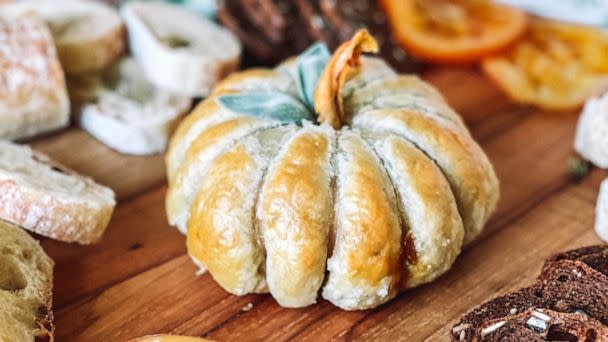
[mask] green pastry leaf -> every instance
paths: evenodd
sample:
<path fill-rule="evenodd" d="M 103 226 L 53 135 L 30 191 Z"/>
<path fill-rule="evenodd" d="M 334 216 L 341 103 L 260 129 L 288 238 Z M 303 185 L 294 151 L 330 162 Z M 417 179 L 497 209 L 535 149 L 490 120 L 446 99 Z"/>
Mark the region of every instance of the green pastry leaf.
<path fill-rule="evenodd" d="M 261 91 L 222 95 L 217 98 L 219 104 L 231 111 L 247 115 L 278 120 L 287 123 L 295 123 L 301 126 L 303 119 L 315 122 L 314 105 L 314 94 L 317 84 L 326 65 L 330 58 L 330 54 L 326 46 L 322 42 L 313 45 L 299 56 L 297 60 L 297 76 L 298 97 L 281 92 L 273 91 Z"/>
<path fill-rule="evenodd" d="M 314 94 L 317 84 L 326 65 L 331 57 L 328 49 L 324 43 L 316 43 L 310 47 L 299 56 L 297 60 L 298 76 L 298 85 L 299 95 L 303 102 L 312 110 L 314 107 Z"/>
<path fill-rule="evenodd" d="M 314 121 L 314 117 L 310 110 L 298 99 L 284 93 L 276 92 L 251 92 L 247 93 L 222 95 L 217 98 L 218 103 L 224 107 L 234 112 L 257 117 L 275 119 L 287 123 L 294 123 L 301 125 L 303 120 L 307 120 Z"/>

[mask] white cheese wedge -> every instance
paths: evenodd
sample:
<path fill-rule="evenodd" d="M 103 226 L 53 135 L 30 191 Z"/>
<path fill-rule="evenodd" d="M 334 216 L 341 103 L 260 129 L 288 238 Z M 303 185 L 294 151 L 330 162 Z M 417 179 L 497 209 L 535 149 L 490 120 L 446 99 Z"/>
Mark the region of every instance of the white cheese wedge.
<path fill-rule="evenodd" d="M 597 203 L 596 212 L 596 220 L 595 229 L 599 237 L 604 241 L 608 242 L 608 178 L 602 182 L 600 187 L 600 191 Z"/>
<path fill-rule="evenodd" d="M 608 92 L 602 96 L 597 98 L 593 98 L 588 100 L 579 119 L 574 146 L 577 152 L 583 157 L 597 166 L 604 169 L 608 168 Z"/>

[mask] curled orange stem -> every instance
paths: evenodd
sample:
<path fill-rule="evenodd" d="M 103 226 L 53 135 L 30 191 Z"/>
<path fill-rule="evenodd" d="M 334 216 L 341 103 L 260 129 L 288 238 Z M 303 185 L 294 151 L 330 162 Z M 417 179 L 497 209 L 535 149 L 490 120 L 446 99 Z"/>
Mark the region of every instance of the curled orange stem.
<path fill-rule="evenodd" d="M 360 69 L 360 57 L 361 53 L 368 52 L 376 53 L 379 49 L 376 41 L 365 28 L 359 31 L 348 41 L 342 44 L 335 52 L 326 66 L 317 85 L 314 96 L 314 106 L 318 116 L 317 120 L 321 123 L 327 123 L 336 129 L 340 128 L 344 119 L 344 111 L 342 97 L 340 96 L 341 90 L 348 79 Z"/>

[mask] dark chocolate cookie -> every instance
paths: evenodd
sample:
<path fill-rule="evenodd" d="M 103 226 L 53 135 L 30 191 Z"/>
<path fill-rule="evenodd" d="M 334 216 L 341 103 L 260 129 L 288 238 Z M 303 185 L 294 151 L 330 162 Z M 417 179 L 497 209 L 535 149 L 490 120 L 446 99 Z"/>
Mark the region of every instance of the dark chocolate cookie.
<path fill-rule="evenodd" d="M 472 340 L 488 342 L 499 341 L 585 341 L 591 342 L 600 341 L 608 341 L 608 327 L 596 320 L 583 313 L 564 313 L 551 310 L 537 308 L 533 308 L 521 313 L 485 322 L 482 326 L 478 327 L 474 333 Z"/>
<path fill-rule="evenodd" d="M 597 257 L 595 250 L 589 250 L 589 254 L 581 251 L 564 253 L 551 259 L 544 269 L 534 285 L 489 301 L 478 307 L 463 317 L 452 329 L 452 341 L 473 341 L 475 332 L 492 320 L 504 319 L 532 308 L 543 308 L 566 313 L 583 313 L 603 323 L 608 325 L 608 276 L 599 271 L 606 268 L 605 259 Z M 589 264 L 579 260 L 588 260 Z M 592 265 L 596 265 L 594 269 Z"/>

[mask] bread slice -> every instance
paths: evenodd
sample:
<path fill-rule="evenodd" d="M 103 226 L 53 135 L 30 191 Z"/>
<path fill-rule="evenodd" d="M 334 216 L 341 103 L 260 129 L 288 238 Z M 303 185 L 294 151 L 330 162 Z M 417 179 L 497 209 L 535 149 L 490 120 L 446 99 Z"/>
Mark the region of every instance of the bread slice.
<path fill-rule="evenodd" d="M 595 229 L 599 237 L 604 241 L 608 242 L 608 178 L 601 183 L 596 209 L 596 216 Z"/>
<path fill-rule="evenodd" d="M 583 157 L 597 166 L 604 169 L 608 168 L 608 114 L 608 93 L 600 97 L 589 99 L 586 103 L 579 119 L 576 131 L 574 146 L 576 151 Z"/>
<path fill-rule="evenodd" d="M 23 229 L 0 219 L 0 341 L 53 341 L 53 331 L 54 333 L 52 306 L 53 261 L 46 254 L 37 241 L 32 238 Z"/>
<path fill-rule="evenodd" d="M 94 78 L 93 82 L 88 82 L 93 87 L 90 91 L 94 101 L 83 106 L 81 111 L 80 126 L 93 136 L 116 151 L 126 154 L 139 155 L 146 155 L 164 152 L 168 144 L 169 139 L 181 117 L 187 112 L 191 104 L 191 99 L 187 97 L 172 95 L 153 86 L 145 77 L 142 70 L 134 59 L 125 57 L 122 61 L 103 74 L 88 76 Z"/>
<path fill-rule="evenodd" d="M 129 2 L 121 8 L 121 14 L 127 26 L 132 53 L 141 65 L 147 77 L 159 87 L 177 94 L 195 97 L 206 96 L 214 84 L 232 72 L 238 67 L 241 50 L 240 43 L 232 33 L 209 20 L 178 6 L 157 2 Z"/>
<path fill-rule="evenodd" d="M 16 145 L 5 141 L 0 141 L 0 218 L 19 225 L 33 232 L 59 240 L 84 244 L 90 244 L 100 239 L 111 217 L 115 203 L 113 190 L 97 184 L 91 179 L 78 175 L 72 171 L 52 161 L 46 156 L 32 150 L 27 146 Z"/>
<path fill-rule="evenodd" d="M 20 0 L 11 6 L 13 11 L 33 10 L 48 24 L 55 42 L 63 69 L 69 74 L 88 72 L 101 69 L 107 66 L 125 51 L 125 34 L 122 22 L 116 10 L 99 1 L 85 0 Z"/>
<path fill-rule="evenodd" d="M 21 139 L 66 126 L 69 121 L 69 102 L 63 72 L 60 65 L 50 32 L 44 24 L 34 13 L 28 12 L 15 13 L 5 10 L 5 6 L 13 5 L 0 5 L 0 139 Z"/>
<path fill-rule="evenodd" d="M 538 308 L 534 308 L 522 313 L 506 317 L 488 321 L 476 330 L 473 341 L 484 341 L 488 342 L 495 341 L 608 341 L 608 327 L 604 325 L 600 322 L 582 313 L 562 313 L 551 310 Z"/>

